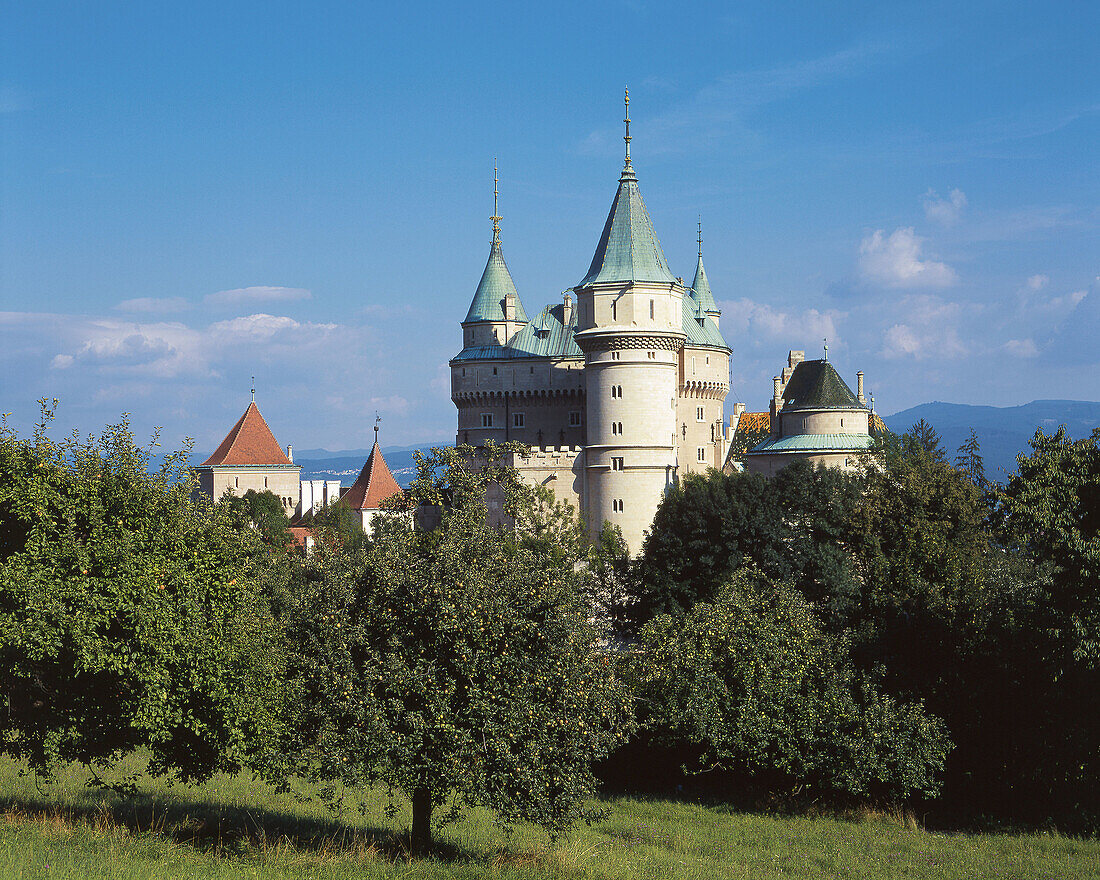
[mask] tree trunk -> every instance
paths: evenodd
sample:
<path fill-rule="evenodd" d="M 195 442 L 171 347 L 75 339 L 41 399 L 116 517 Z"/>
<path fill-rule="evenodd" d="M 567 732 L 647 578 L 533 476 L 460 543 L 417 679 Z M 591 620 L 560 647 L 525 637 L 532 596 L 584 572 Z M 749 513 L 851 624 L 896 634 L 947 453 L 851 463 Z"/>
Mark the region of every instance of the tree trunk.
<path fill-rule="evenodd" d="M 427 786 L 420 786 L 415 789 L 412 798 L 412 814 L 411 847 L 413 852 L 417 854 L 425 854 L 431 849 L 431 823 L 432 806 L 430 790 Z"/>

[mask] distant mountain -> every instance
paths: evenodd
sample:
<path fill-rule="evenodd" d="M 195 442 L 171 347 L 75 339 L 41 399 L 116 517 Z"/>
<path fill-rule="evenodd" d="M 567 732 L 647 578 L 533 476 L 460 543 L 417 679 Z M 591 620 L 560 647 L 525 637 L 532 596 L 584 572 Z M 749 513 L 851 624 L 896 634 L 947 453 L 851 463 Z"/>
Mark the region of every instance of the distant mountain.
<path fill-rule="evenodd" d="M 1048 435 L 1064 424 L 1070 436 L 1076 439 L 1088 437 L 1095 427 L 1100 427 L 1100 402 L 1061 400 L 1037 400 L 1020 406 L 1010 407 L 977 406 L 936 402 L 919 405 L 883 418 L 891 432 L 903 433 L 922 418 L 932 426 L 942 438 L 949 460 L 953 460 L 956 450 L 968 437 L 971 429 L 977 432 L 987 473 L 990 478 L 1003 482 L 1016 468 L 1016 453 L 1029 451 L 1028 441 L 1040 426 Z"/>
<path fill-rule="evenodd" d="M 371 449 L 328 450 L 324 448 L 310 449 L 302 449 L 294 448 L 295 460 L 301 458 L 313 461 L 318 460 L 362 456 L 364 462 Z M 434 446 L 446 445 L 442 440 L 438 443 L 423 443 L 410 446 L 392 446 L 382 447 L 382 451 L 388 462 L 391 453 L 411 452 L 418 449 L 426 450 Z"/>

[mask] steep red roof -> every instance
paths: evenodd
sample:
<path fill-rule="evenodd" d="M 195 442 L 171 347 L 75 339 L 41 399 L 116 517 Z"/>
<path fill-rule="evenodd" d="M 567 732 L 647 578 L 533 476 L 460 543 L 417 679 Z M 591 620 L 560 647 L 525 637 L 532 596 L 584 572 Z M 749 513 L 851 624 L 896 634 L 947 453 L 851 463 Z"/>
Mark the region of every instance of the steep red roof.
<path fill-rule="evenodd" d="M 274 437 L 270 429 L 253 401 L 214 453 L 201 466 L 278 465 L 290 466 L 292 463 Z"/>
<path fill-rule="evenodd" d="M 353 485 L 339 498 L 353 510 L 370 510 L 379 509 L 383 501 L 402 491 L 390 471 L 384 459 L 379 446 L 376 441 L 364 466 Z"/>

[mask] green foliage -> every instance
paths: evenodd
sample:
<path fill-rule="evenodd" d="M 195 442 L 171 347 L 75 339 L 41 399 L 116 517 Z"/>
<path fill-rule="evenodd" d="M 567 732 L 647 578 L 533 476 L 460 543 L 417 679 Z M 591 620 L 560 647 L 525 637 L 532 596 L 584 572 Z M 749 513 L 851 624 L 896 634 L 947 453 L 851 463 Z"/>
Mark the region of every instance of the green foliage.
<path fill-rule="evenodd" d="M 774 480 L 758 474 L 709 472 L 704 475 L 689 475 L 667 494 L 656 514 L 637 573 L 639 600 L 634 610 L 635 619 L 643 622 L 658 613 L 685 613 L 699 601 L 708 601 L 735 570 L 752 564 L 773 579 L 793 581 L 830 621 L 847 618 L 858 599 L 858 585 L 853 576 L 846 548 L 853 512 L 861 502 L 862 482 L 855 476 L 801 462 L 784 469 Z"/>
<path fill-rule="evenodd" d="M 292 540 L 289 530 L 289 520 L 279 498 L 267 489 L 261 492 L 250 489 L 242 496 L 237 496 L 228 490 L 219 503 L 225 506 L 236 524 L 240 527 L 250 526 L 255 528 L 265 544 L 270 547 L 282 550 L 286 549 Z"/>
<path fill-rule="evenodd" d="M 309 512 L 302 519 L 302 525 L 311 528 L 311 533 L 317 542 L 330 550 L 354 553 L 362 549 L 367 539 L 359 514 L 351 509 L 343 500 L 338 500 L 334 503 L 326 506 L 315 512 Z"/>
<path fill-rule="evenodd" d="M 43 404 L 44 418 L 32 440 L 20 440 L 6 427 L 0 434 L 0 750 L 27 759 L 37 773 L 47 774 L 63 762 L 73 760 L 105 766 L 135 748 L 148 747 L 153 772 L 173 771 L 185 779 L 203 778 L 218 768 L 237 768 L 248 753 L 271 737 L 278 708 L 281 652 L 279 636 L 257 582 L 267 555 L 250 529 L 237 529 L 228 514 L 193 500 L 185 452 L 168 456 L 158 474 L 147 475 L 148 451 L 135 447 L 127 421 L 109 427 L 97 438 L 52 442 L 45 431 L 53 412 Z"/>
<path fill-rule="evenodd" d="M 1054 435 L 1045 435 L 1040 428 L 1030 442 L 1032 454 L 1017 456 L 1018 468 L 999 497 L 1005 539 L 1010 545 L 1020 547 L 1032 560 L 1048 562 L 1054 567 L 1049 599 L 1054 609 L 1066 616 L 1067 625 L 1076 633 L 1077 653 L 1094 665 L 1100 664 L 1100 444 L 1100 429 L 1095 430 L 1090 438 L 1073 441 L 1062 426 Z"/>
<path fill-rule="evenodd" d="M 450 800 L 444 820 L 455 818 L 459 805 L 486 805 L 505 823 L 523 820 L 540 824 L 555 837 L 578 818 L 592 818 L 585 804 L 595 789 L 590 764 L 621 739 L 630 697 L 600 647 L 601 632 L 590 623 L 580 562 L 583 545 L 549 537 L 576 534 L 574 527 L 545 506 L 529 506 L 532 496 L 491 454 L 477 463 L 455 450 L 437 450 L 421 460 L 421 471 L 408 496 L 443 505 L 441 525 L 430 532 L 414 531 L 396 517 L 382 526 L 361 555 L 317 555 L 299 570 L 288 597 L 294 647 L 293 672 L 300 715 L 288 750 L 296 773 L 351 785 L 380 780 L 412 800 L 414 846 L 428 846 L 432 813 Z M 518 524 L 537 524 L 518 533 L 486 526 L 485 488 L 491 481 L 501 493 L 501 503 Z"/>
<path fill-rule="evenodd" d="M 798 591 L 746 570 L 735 575 L 711 602 L 699 602 L 679 621 L 666 614 L 653 620 L 640 632 L 639 649 L 627 662 L 646 713 L 645 726 L 671 740 L 699 745 L 699 767 L 743 771 L 783 787 L 804 786 L 827 793 L 898 801 L 913 794 L 934 795 L 949 745 L 942 722 L 927 715 L 918 703 L 900 703 L 877 691 L 868 678 L 856 673 L 846 661 L 844 647 L 824 633 L 811 606 Z"/>

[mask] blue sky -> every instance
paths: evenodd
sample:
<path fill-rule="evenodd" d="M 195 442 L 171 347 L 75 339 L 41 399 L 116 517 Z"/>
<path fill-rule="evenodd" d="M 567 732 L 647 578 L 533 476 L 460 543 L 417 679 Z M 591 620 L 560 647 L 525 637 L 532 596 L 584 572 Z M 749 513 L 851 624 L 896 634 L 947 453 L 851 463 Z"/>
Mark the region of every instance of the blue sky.
<path fill-rule="evenodd" d="M 0 410 L 21 433 L 34 426 L 38 397 L 60 397 L 59 426 L 89 433 L 129 411 L 139 437 L 161 425 L 169 447 L 190 435 L 205 455 L 244 410 L 253 373 L 260 407 L 283 444 L 348 448 L 369 445 L 376 410 L 388 444 L 454 440 L 447 362 L 460 348 L 460 327 L 489 251 L 493 156 L 500 164 L 504 252 L 529 314 L 584 277 L 621 170 L 622 88 L 631 86 L 632 154 L 649 210 L 674 272 L 691 279 L 700 213 L 708 272 L 734 359 L 734 399 L 761 409 L 790 347 L 815 354 L 828 336 L 831 358 L 851 382 L 861 368 L 883 413 L 931 400 L 1009 405 L 1040 398 L 1100 399 L 1100 190 L 1096 146 L 1100 141 L 1100 4 L 1082 3 L 440 3 L 22 3 L 0 0 Z"/>

